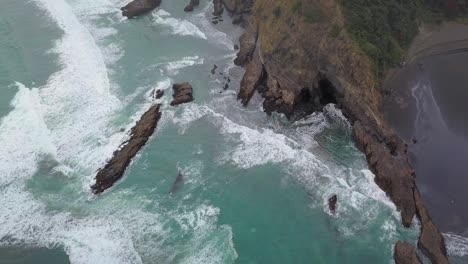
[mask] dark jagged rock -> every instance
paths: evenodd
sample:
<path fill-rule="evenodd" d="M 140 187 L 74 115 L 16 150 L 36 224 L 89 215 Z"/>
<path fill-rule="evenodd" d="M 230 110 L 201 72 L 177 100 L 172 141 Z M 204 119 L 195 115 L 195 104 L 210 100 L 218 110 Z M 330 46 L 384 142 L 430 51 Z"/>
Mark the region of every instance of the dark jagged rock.
<path fill-rule="evenodd" d="M 157 90 L 155 96 L 156 99 L 159 99 L 163 97 L 164 93 L 164 91 L 162 90 Z"/>
<path fill-rule="evenodd" d="M 122 178 L 132 159 L 146 143 L 148 139 L 153 133 L 161 116 L 159 105 L 152 105 L 143 115 L 131 130 L 129 139 L 120 146 L 119 149 L 114 152 L 112 157 L 103 168 L 99 169 L 96 176 L 96 183 L 90 187 L 94 194 L 101 193 L 115 184 L 115 182 Z"/>
<path fill-rule="evenodd" d="M 437 227 L 433 223 L 425 207 L 419 192 L 417 189 L 414 192 L 414 196 L 416 204 L 417 212 L 418 217 L 421 223 L 421 233 L 418 242 L 418 246 L 423 252 L 429 258 L 433 264 L 448 264 L 448 261 L 445 243 L 444 239 Z"/>
<path fill-rule="evenodd" d="M 191 102 L 194 100 L 193 95 L 193 89 L 191 85 L 189 83 L 185 82 L 186 83 L 178 83 L 173 85 L 173 101 L 171 102 L 171 106 L 176 106 L 185 103 Z"/>
<path fill-rule="evenodd" d="M 230 87 L 229 86 L 226 82 L 223 88 L 225 90 L 226 90 Z"/>
<path fill-rule="evenodd" d="M 121 8 L 122 14 L 127 17 L 131 18 L 145 14 L 160 6 L 161 2 L 161 0 L 134 0 L 125 6 Z"/>
<path fill-rule="evenodd" d="M 184 175 L 179 171 L 177 176 L 172 186 L 170 193 L 172 195 L 178 191 L 182 186 L 184 182 Z"/>
<path fill-rule="evenodd" d="M 154 89 L 151 93 L 150 97 L 154 99 L 159 99 L 163 97 L 164 93 L 164 91 L 159 89 L 155 90 Z"/>
<path fill-rule="evenodd" d="M 216 18 L 217 17 L 221 16 L 224 11 L 223 4 L 221 0 L 213 0 L 214 9 L 213 14 Z"/>
<path fill-rule="evenodd" d="M 239 50 L 239 45 L 237 44 L 234 45 L 234 50 Z"/>
<path fill-rule="evenodd" d="M 328 200 L 329 209 L 332 214 L 335 214 L 336 212 L 337 199 L 337 195 L 332 195 L 334 196 L 331 196 Z"/>
<path fill-rule="evenodd" d="M 414 246 L 406 242 L 398 241 L 395 246 L 394 249 L 394 256 L 395 264 L 423 264 L 416 253 L 416 250 Z"/>
<path fill-rule="evenodd" d="M 216 73 L 216 69 L 219 67 L 215 64 L 214 63 L 212 70 L 211 69 L 211 74 L 215 74 Z"/>
<path fill-rule="evenodd" d="M 185 12 L 190 12 L 194 10 L 194 7 L 199 6 L 199 2 L 200 4 L 199 0 L 190 0 L 190 2 L 184 9 Z"/>

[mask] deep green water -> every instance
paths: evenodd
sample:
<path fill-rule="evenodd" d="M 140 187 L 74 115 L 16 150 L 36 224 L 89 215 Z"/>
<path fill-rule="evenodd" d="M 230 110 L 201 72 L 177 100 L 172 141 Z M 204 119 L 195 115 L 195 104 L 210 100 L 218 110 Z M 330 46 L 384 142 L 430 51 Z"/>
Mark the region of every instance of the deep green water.
<path fill-rule="evenodd" d="M 375 184 L 364 159 L 351 142 L 349 126 L 332 104 L 324 111 L 292 124 L 279 114 L 268 118 L 261 110 L 259 97 L 245 110 L 235 99 L 243 70 L 231 64 L 236 52 L 232 49 L 242 31 L 230 25 L 229 18 L 215 26 L 210 23 L 211 5 L 204 1 L 194 13 L 183 13 L 184 1 L 163 1 L 162 8 L 147 16 L 129 21 L 121 16 L 118 8 L 127 2 L 118 0 L 45 0 L 23 1 L 3 0 L 0 15 L 0 238 L 0 263 L 392 263 L 393 244 L 402 239 L 415 243 L 418 233 L 417 228 L 403 229 L 396 209 Z M 163 100 L 163 116 L 154 135 L 131 164 L 125 176 L 117 185 L 97 198 L 89 190 L 95 172 L 121 143 L 136 120 L 152 104 L 149 95 L 154 88 L 167 89 Z M 195 102 L 176 108 L 168 106 L 171 83 L 189 81 L 195 89 Z M 334 194 L 338 194 L 338 214 L 333 216 L 328 210 L 327 199 Z M 179 169 L 185 174 L 184 182 L 175 192 L 170 193 Z M 231 80 L 228 91 L 222 90 L 227 74 Z M 214 64 L 219 67 L 215 75 L 209 74 Z"/>

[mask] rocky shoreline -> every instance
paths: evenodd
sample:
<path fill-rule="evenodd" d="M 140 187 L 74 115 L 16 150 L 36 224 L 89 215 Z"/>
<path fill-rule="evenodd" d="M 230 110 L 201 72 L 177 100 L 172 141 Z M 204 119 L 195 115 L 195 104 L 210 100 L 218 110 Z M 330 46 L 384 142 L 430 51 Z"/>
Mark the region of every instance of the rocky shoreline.
<path fill-rule="evenodd" d="M 271 1 L 263 0 L 250 1 L 250 13 L 238 12 L 231 7 L 244 6 L 247 1 L 224 1 L 225 7 L 234 17 L 243 16 L 245 32 L 240 39 L 240 50 L 235 61 L 236 65 L 243 66 L 246 72 L 242 80 L 238 98 L 246 106 L 256 90 L 264 98 L 263 107 L 267 113 L 280 112 L 293 120 L 319 110 L 328 103 L 336 103 L 352 124 L 353 137 L 357 147 L 365 154 L 370 170 L 376 175 L 375 180 L 379 187 L 384 190 L 397 207 L 401 214 L 402 224 L 409 228 L 415 215 L 421 223 L 421 234 L 417 245 L 433 263 L 448 263 L 444 239 L 432 221 L 421 199 L 415 183 L 415 173 L 408 160 L 407 144 L 399 138 L 383 117 L 382 104 L 382 97 L 377 81 L 373 75 L 369 61 L 364 54 L 357 51 L 353 43 L 343 30 L 336 36 L 329 34 L 335 28 L 344 28 L 344 19 L 336 2 L 328 1 L 321 11 L 328 19 L 315 23 L 308 23 L 296 14 L 281 14 L 280 10 L 292 9 L 291 4 L 273 5 Z M 413 245 L 404 243 L 397 246 L 414 253 Z M 402 263 L 417 263 L 415 262 L 398 262 Z"/>
<path fill-rule="evenodd" d="M 240 39 L 240 49 L 234 64 L 245 67 L 246 71 L 241 83 L 238 98 L 246 107 L 255 92 L 259 92 L 264 99 L 263 108 L 269 114 L 276 112 L 282 113 L 291 119 L 297 119 L 316 111 L 320 111 L 327 103 L 335 103 L 352 124 L 353 137 L 357 146 L 365 155 L 370 169 L 375 175 L 375 180 L 379 187 L 386 192 L 401 214 L 402 224 L 406 227 L 410 227 L 415 215 L 421 223 L 421 231 L 418 246 L 433 264 L 443 264 L 448 262 L 444 239 L 432 221 L 421 199 L 415 183 L 415 173 L 408 160 L 408 146 L 396 134 L 383 117 L 382 104 L 382 95 L 379 88 L 379 82 L 373 74 L 370 61 L 356 46 L 343 29 L 346 24 L 338 3 L 333 0 L 317 3 L 308 2 L 300 4 L 302 9 L 312 8 L 319 17 L 306 19 L 297 14 L 298 10 L 292 2 L 283 2 L 276 5 L 271 0 L 213 0 L 214 16 L 219 18 L 226 9 L 233 18 L 233 22 L 245 27 L 245 32 Z M 128 144 L 114 154 L 114 158 L 98 173 L 97 182 L 93 187 L 93 192 L 98 193 L 111 186 L 108 179 L 120 178 L 130 159 L 120 157 L 133 157 L 141 146 L 134 148 Z M 161 2 L 156 0 L 136 0 L 122 9 L 124 15 L 131 17 L 155 8 Z M 395 247 L 395 260 L 399 263 L 419 263 L 414 248 L 411 244 L 399 242 Z M 116 171 L 108 164 L 119 164 Z M 190 2 L 187 11 L 193 9 Z"/>

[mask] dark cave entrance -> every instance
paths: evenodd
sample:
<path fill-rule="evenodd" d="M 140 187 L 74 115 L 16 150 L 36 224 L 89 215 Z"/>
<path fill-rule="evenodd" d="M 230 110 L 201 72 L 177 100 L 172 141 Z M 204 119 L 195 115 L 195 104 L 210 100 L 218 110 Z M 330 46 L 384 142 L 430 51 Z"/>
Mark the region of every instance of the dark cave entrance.
<path fill-rule="evenodd" d="M 321 78 L 319 81 L 318 93 L 319 97 L 319 102 L 322 107 L 326 105 L 331 103 L 336 104 L 338 103 L 336 98 L 337 94 L 336 93 L 336 89 L 333 85 L 329 80 L 325 78 Z"/>

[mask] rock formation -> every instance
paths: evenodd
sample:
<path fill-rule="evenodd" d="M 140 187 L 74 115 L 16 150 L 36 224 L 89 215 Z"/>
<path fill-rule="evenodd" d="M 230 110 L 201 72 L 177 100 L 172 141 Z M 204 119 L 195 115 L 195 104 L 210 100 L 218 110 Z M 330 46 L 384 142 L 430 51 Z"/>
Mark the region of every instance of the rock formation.
<path fill-rule="evenodd" d="M 96 176 L 96 183 L 90 187 L 94 194 L 101 193 L 115 184 L 115 182 L 122 178 L 132 159 L 146 143 L 148 139 L 153 133 L 161 116 L 160 110 L 160 105 L 152 105 L 143 115 L 131 130 L 129 139 L 120 146 L 119 149 L 114 152 L 112 157 L 103 168 L 99 169 Z"/>
<path fill-rule="evenodd" d="M 199 2 L 200 4 L 199 0 L 190 0 L 190 2 L 184 9 L 185 12 L 192 12 L 194 9 L 194 7 L 199 6 Z"/>
<path fill-rule="evenodd" d="M 416 250 L 414 246 L 406 242 L 402 242 L 400 241 L 396 243 L 394 250 L 394 259 L 396 264 L 422 264 L 421 260 L 419 258 L 416 253 Z"/>
<path fill-rule="evenodd" d="M 431 261 L 434 264 L 448 264 L 447 253 L 444 239 L 437 228 L 432 221 L 424 205 L 419 192 L 417 189 L 414 192 L 415 199 L 417 212 L 418 217 L 421 223 L 421 231 L 420 236 L 418 242 L 418 246 L 423 252 Z"/>
<path fill-rule="evenodd" d="M 222 0 L 213 0 L 214 9 L 213 14 L 216 18 L 217 17 L 221 16 L 224 11 L 224 9 L 223 5 Z"/>
<path fill-rule="evenodd" d="M 332 214 L 335 214 L 336 212 L 337 199 L 337 195 L 332 195 L 334 196 L 331 196 L 328 200 L 329 209 Z"/>
<path fill-rule="evenodd" d="M 177 176 L 172 186 L 170 193 L 172 195 L 176 193 L 182 186 L 184 182 L 184 176 L 181 171 L 179 171 Z"/>
<path fill-rule="evenodd" d="M 161 2 L 161 0 L 134 0 L 125 6 L 121 8 L 122 14 L 127 17 L 131 18 L 145 14 L 160 6 Z"/>
<path fill-rule="evenodd" d="M 171 106 L 176 106 L 185 103 L 191 102 L 194 100 L 193 95 L 193 89 L 191 85 L 189 83 L 185 82 L 186 83 L 178 83 L 173 85 L 173 101 L 171 102 Z"/>
<path fill-rule="evenodd" d="M 442 237 L 430 220 L 426 221 L 427 212 L 414 200 L 421 201 L 416 194 L 415 174 L 408 160 L 405 144 L 387 123 L 382 114 L 382 95 L 379 88 L 380 82 L 374 73 L 370 60 L 356 45 L 346 32 L 346 23 L 337 0 L 314 0 L 301 1 L 300 9 L 296 5 L 296 1 L 287 1 L 257 0 L 253 1 L 237 0 L 224 0 L 225 7 L 235 17 L 241 14 L 247 19 L 244 33 L 240 39 L 240 50 L 235 61 L 237 65 L 244 66 L 246 72 L 242 80 L 238 98 L 246 106 L 256 90 L 264 97 L 263 108 L 267 113 L 280 112 L 292 119 L 300 118 L 315 111 L 320 111 L 327 103 L 335 103 L 352 124 L 353 137 L 357 146 L 365 155 L 370 168 L 375 175 L 375 181 L 387 194 L 401 213 L 402 223 L 405 227 L 409 227 L 417 211 L 423 227 L 419 246 L 434 263 L 445 263 L 446 255 Z M 249 13 L 237 13 L 237 7 L 251 3 Z"/>

